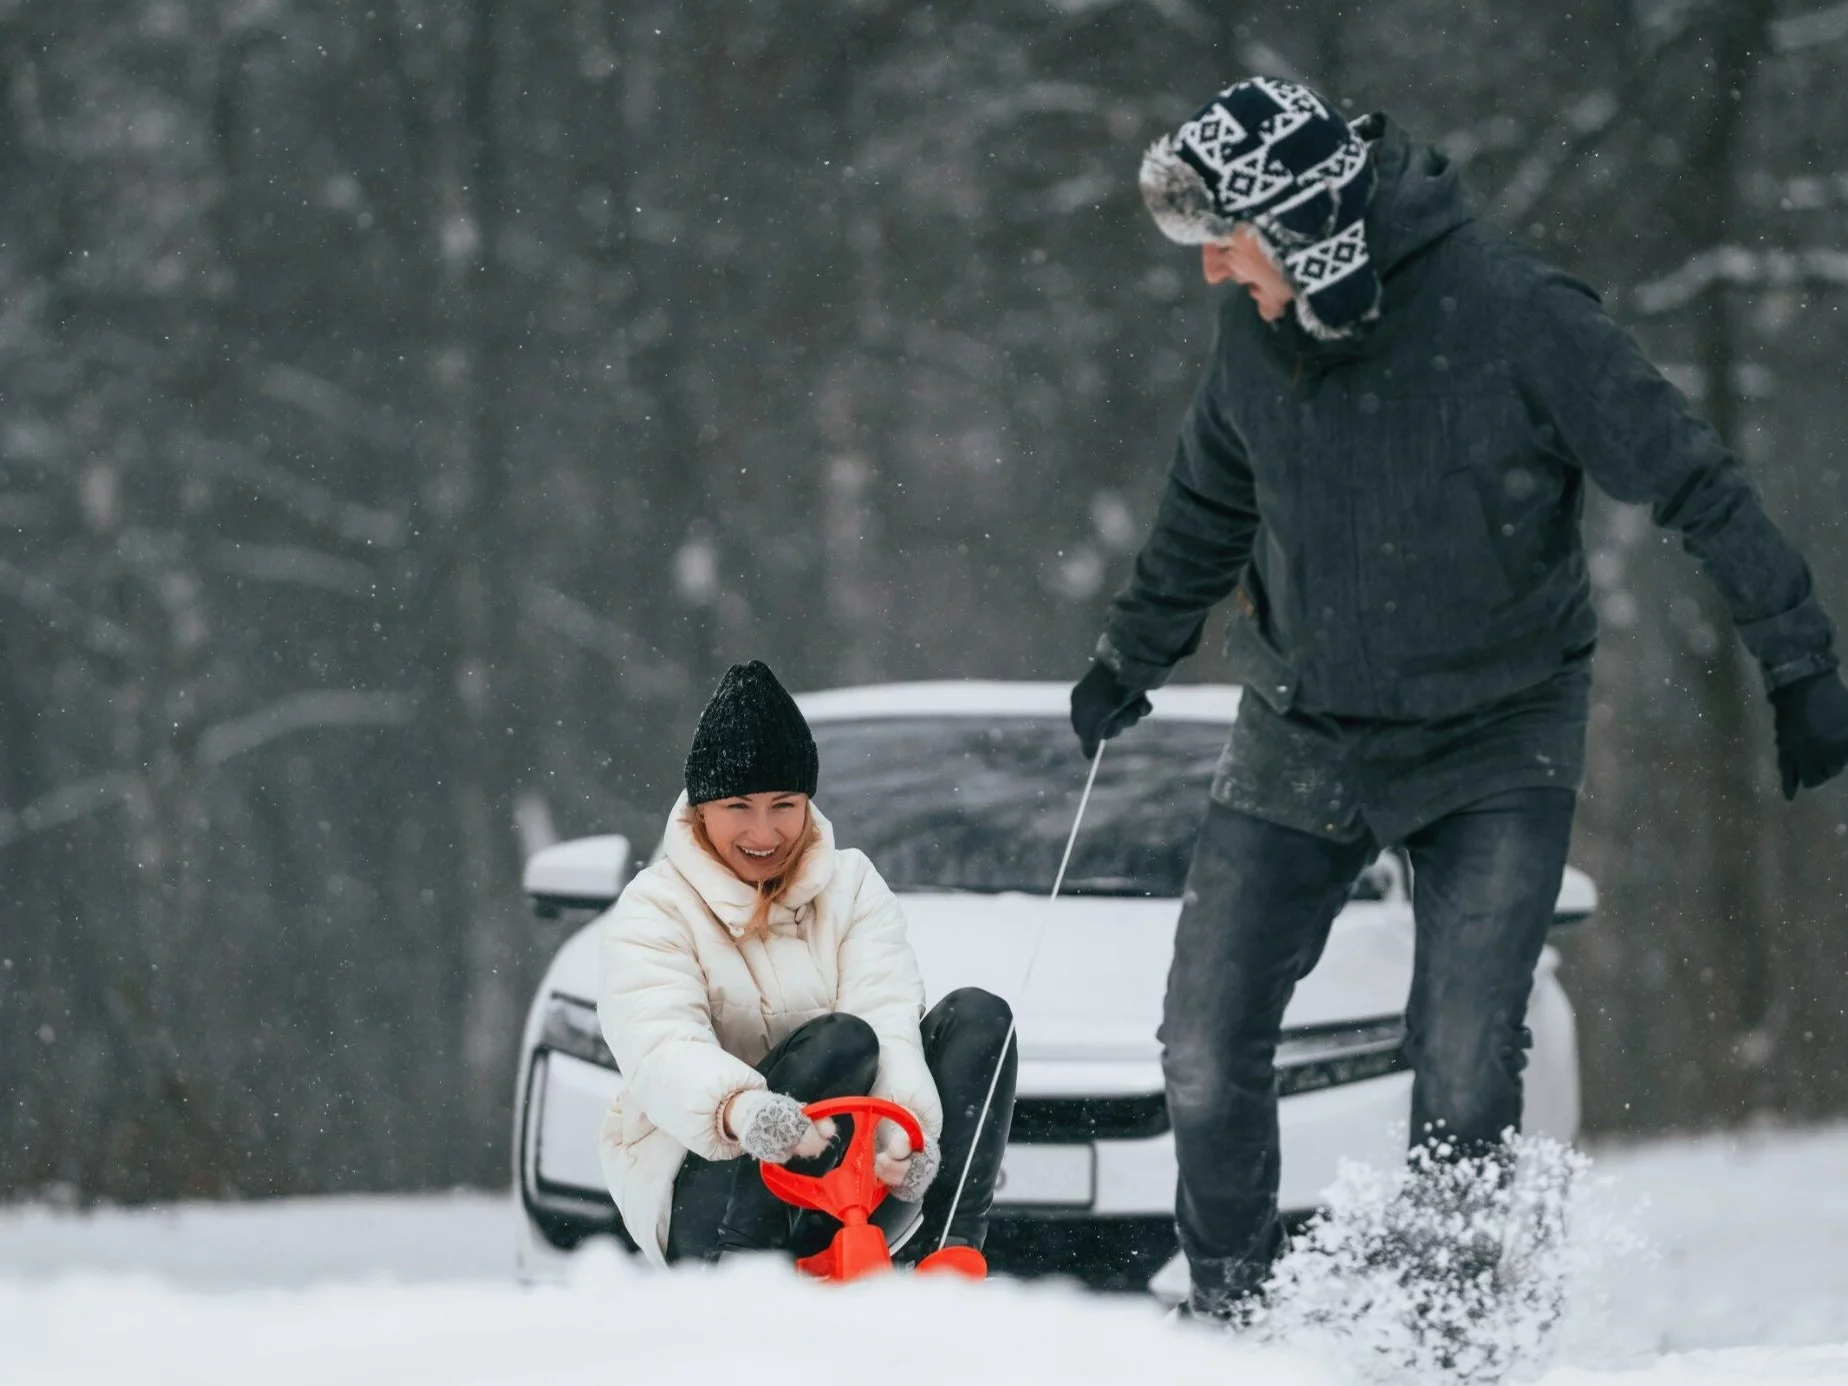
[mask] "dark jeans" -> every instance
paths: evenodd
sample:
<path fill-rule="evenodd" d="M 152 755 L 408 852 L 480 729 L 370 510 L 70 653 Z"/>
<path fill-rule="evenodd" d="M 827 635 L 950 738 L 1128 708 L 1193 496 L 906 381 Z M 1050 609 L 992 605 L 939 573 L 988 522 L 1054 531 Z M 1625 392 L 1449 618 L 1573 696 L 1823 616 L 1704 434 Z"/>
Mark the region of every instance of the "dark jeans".
<path fill-rule="evenodd" d="M 980 989 L 966 988 L 948 994 L 924 1018 L 920 1027 L 926 1061 L 938 1089 L 944 1116 L 940 1168 L 922 1203 L 923 1221 L 896 1259 L 912 1261 L 954 1239 L 981 1248 L 1012 1115 L 1018 1059 L 1011 1011 L 1005 1002 Z M 689 1154 L 676 1181 L 666 1252 L 668 1261 L 710 1260 L 732 1250 L 782 1250 L 799 1257 L 825 1249 L 838 1225 L 834 1218 L 786 1205 L 763 1185 L 757 1161 L 747 1156 L 717 1163 Z M 771 1089 L 810 1103 L 834 1097 L 868 1094 L 878 1071 L 879 1044 L 873 1028 L 854 1015 L 835 1013 L 814 1019 L 790 1034 L 756 1065 Z M 790 1161 L 797 1172 L 818 1173 L 837 1162 L 853 1122 L 840 1120 L 834 1150 L 812 1161 Z"/>
<path fill-rule="evenodd" d="M 1373 841 L 1337 842 L 1267 822 L 1214 802 L 1201 832 L 1179 922 L 1160 1038 L 1179 1169 L 1176 1221 L 1198 1291 L 1242 1295 L 1259 1285 L 1283 1241 L 1278 1207 L 1279 1145 L 1274 1057 L 1283 1015 L 1297 982 L 1314 968 L 1355 877 L 1379 850 Z M 1523 1025 L 1526 1007 L 1563 873 L 1576 798 L 1570 789 L 1530 788 L 1494 794 L 1417 830 L 1404 840 L 1414 868 L 1415 964 L 1407 1010 L 1407 1052 L 1414 1074 L 1410 1139 L 1461 1157 L 1493 1150 L 1522 1116 L 1522 1070 L 1532 1037 Z"/>

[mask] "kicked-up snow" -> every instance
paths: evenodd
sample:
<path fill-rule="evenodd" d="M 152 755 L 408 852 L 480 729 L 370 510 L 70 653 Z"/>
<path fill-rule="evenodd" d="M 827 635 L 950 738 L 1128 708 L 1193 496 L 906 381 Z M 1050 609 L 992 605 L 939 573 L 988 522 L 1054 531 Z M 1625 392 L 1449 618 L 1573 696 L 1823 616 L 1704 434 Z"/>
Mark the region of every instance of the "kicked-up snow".
<path fill-rule="evenodd" d="M 812 1383 L 825 1375 L 903 1383 L 1250 1383 L 1268 1386 L 1440 1380 L 1454 1373 L 1391 1337 L 1404 1312 L 1361 1273 L 1381 1270 L 1363 1254 L 1394 1207 L 1395 1174 L 1355 1172 L 1343 1182 L 1321 1239 L 1302 1245 L 1274 1323 L 1243 1339 L 1166 1321 L 1148 1299 L 1091 1296 L 1063 1286 L 894 1279 L 846 1288 L 815 1286 L 766 1264 L 657 1274 L 609 1253 L 582 1257 L 570 1284 L 531 1290 L 506 1283 L 509 1204 L 495 1198 L 337 1199 L 80 1215 L 27 1207 L 0 1213 L 0 1384 L 119 1382 L 254 1386 L 438 1383 Z M 1508 1188 L 1515 1236 L 1540 1228 L 1532 1286 L 1565 1285 L 1567 1298 L 1538 1355 L 1528 1350 L 1539 1319 L 1513 1321 L 1507 1380 L 1555 1386 L 1726 1386 L 1848 1381 L 1848 1129 L 1673 1142 L 1608 1153 L 1586 1173 L 1568 1156 Z M 1570 1223 L 1548 1232 L 1547 1210 L 1570 1208 Z M 1571 1188 L 1569 1205 L 1548 1191 Z"/>
<path fill-rule="evenodd" d="M 1433 1160 L 1423 1150 L 1406 1166 L 1387 1171 L 1349 1164 L 1326 1196 L 1327 1208 L 1297 1239 L 1278 1267 L 1266 1305 L 1249 1329 L 1260 1341 L 1309 1346 L 1340 1363 L 1348 1375 L 1382 1383 L 1423 1381 L 1439 1373 L 1470 1381 L 1497 1381 L 1538 1371 L 1583 1331 L 1586 1308 L 1595 1316 L 1599 1273 L 1644 1250 L 1635 1234 L 1601 1205 L 1586 1156 L 1555 1142 L 1522 1137 L 1514 1159 Z M 1587 1301 L 1575 1315 L 1574 1300 Z"/>

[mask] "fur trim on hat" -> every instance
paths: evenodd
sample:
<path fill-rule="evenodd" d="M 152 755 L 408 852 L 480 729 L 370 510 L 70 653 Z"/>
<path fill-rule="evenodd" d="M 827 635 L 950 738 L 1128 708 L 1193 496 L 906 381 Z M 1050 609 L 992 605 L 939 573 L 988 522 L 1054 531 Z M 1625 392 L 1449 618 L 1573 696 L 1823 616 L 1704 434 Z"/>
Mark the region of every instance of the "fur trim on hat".
<path fill-rule="evenodd" d="M 1238 223 L 1222 217 L 1214 210 L 1208 186 L 1198 170 L 1182 156 L 1172 135 L 1165 135 L 1149 146 L 1144 155 L 1138 182 L 1144 203 L 1161 231 L 1169 240 L 1182 245 L 1201 245 L 1224 240 L 1230 236 Z"/>
<path fill-rule="evenodd" d="M 1308 335 L 1321 341 L 1330 342 L 1345 341 L 1354 337 L 1357 327 L 1377 321 L 1380 315 L 1377 304 L 1356 320 L 1354 325 L 1344 330 L 1337 330 L 1324 323 L 1316 314 L 1307 296 L 1299 293 L 1291 301 L 1291 305 L 1301 326 Z"/>

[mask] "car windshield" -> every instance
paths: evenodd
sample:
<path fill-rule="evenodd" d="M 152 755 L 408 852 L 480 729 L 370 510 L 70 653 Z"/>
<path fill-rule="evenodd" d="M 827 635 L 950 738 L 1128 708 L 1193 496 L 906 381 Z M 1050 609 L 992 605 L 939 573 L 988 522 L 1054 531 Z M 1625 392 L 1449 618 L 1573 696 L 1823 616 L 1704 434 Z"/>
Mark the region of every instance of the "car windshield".
<path fill-rule="evenodd" d="M 819 723 L 814 727 L 823 775 L 818 802 L 832 821 L 841 844 L 863 850 L 895 890 L 1050 893 L 1089 769 L 1064 718 L 919 717 Z M 1158 719 L 1144 722 L 1108 745 L 1062 889 L 1065 894 L 1179 898 L 1208 799 L 1209 786 L 1229 729 L 1225 723 Z M 1385 886 L 1376 869 L 1361 878 L 1355 894 L 1378 899 Z"/>
<path fill-rule="evenodd" d="M 1066 719 L 1038 717 L 973 718 L 944 716 L 824 722 L 814 725 L 823 775 L 818 801 L 833 822 L 840 844 L 863 850 L 895 890 L 1050 893 L 1089 769 Z M 1108 745 L 1061 890 L 1063 894 L 1180 898 L 1214 771 L 1230 728 L 1223 722 L 1157 719 L 1143 722 Z M 1397 867 L 1384 856 L 1354 882 L 1354 899 L 1382 900 L 1392 887 Z"/>

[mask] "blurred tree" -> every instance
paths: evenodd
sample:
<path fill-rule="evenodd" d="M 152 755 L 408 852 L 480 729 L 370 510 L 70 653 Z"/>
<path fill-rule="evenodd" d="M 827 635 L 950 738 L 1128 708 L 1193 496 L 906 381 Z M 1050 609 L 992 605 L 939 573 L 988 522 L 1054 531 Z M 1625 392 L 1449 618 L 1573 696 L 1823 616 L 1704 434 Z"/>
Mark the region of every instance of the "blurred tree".
<path fill-rule="evenodd" d="M 551 835 L 616 829 L 652 845 L 702 696 L 732 659 L 767 657 L 793 685 L 930 676 L 1074 677 L 1148 518 L 1212 322 L 1196 261 L 1150 227 L 1133 185 L 1140 148 L 1227 80 L 1257 68 L 1321 83 L 1353 113 L 1381 105 L 1461 160 L 1487 214 L 1599 285 L 1762 472 L 1840 613 L 1848 604 L 1840 547 L 1839 214 L 1848 178 L 1838 87 L 1848 28 L 1830 5 L 1609 0 L 1513 12 L 1475 0 L 1264 6 L 1172 0 L 728 0 L 512 7 L 501 0 L 99 0 L 82 8 L 25 0 L 1 8 L 0 382 L 0 867 L 0 1190 L 128 1199 L 501 1180 L 515 1029 L 547 943 L 521 915 L 519 857 Z M 1842 1109 L 1841 790 L 1773 806 L 1761 698 L 1697 579 L 1622 508 L 1596 514 L 1594 573 L 1607 630 L 1581 855 L 1605 888 L 1606 918 L 1569 956 L 1584 1014 L 1589 1110 L 1600 1126 L 1651 1127 Z"/>

